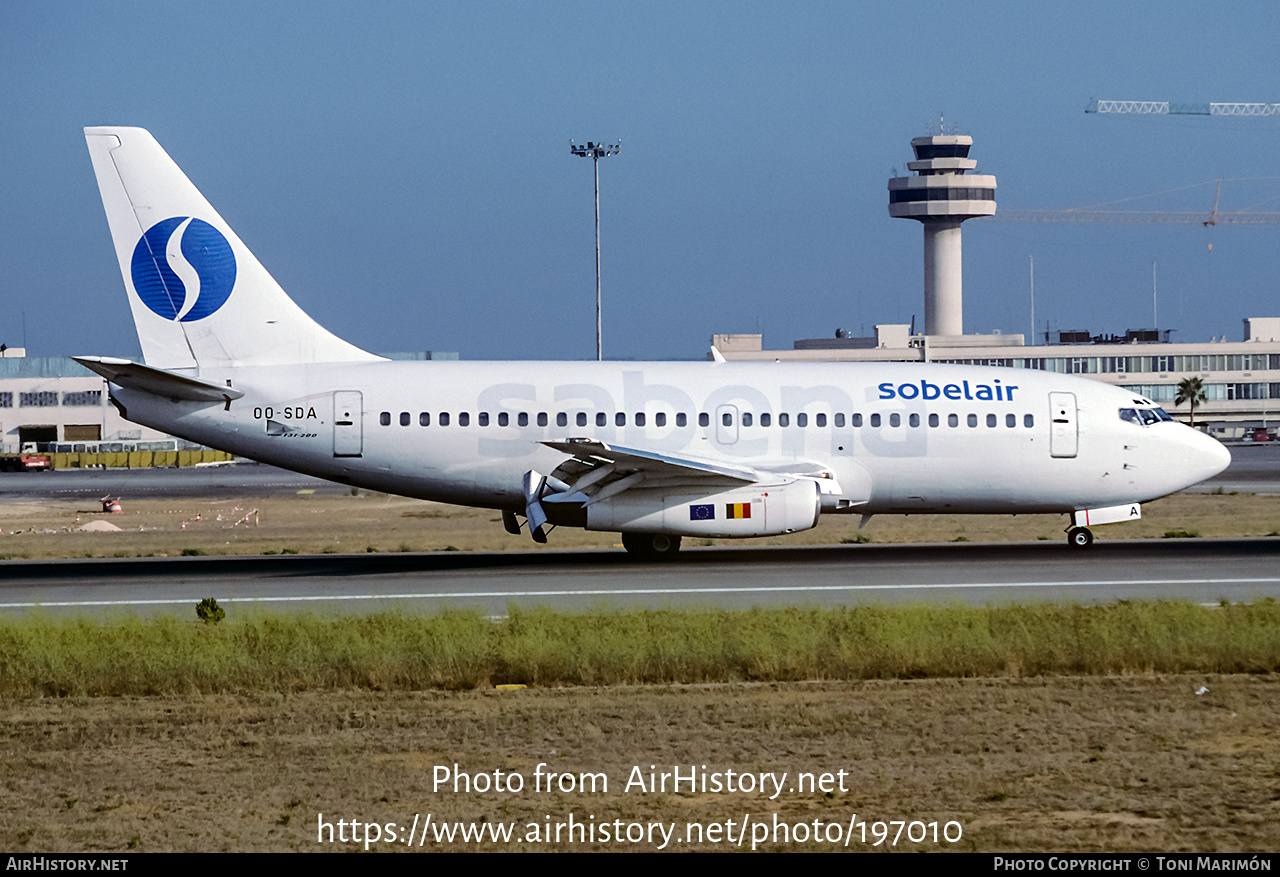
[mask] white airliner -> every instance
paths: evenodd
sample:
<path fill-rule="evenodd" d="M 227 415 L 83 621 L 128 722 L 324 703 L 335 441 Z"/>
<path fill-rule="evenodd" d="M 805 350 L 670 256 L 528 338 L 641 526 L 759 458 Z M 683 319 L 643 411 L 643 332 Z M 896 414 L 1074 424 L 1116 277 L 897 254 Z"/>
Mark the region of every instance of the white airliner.
<path fill-rule="evenodd" d="M 110 400 L 133 422 L 249 458 L 347 484 L 406 496 L 501 510 L 509 533 L 526 528 L 539 543 L 555 525 L 620 532 L 628 552 L 661 556 L 677 551 L 682 537 L 756 537 L 791 533 L 815 526 L 821 514 L 931 513 L 1063 513 L 1071 516 L 1068 543 L 1083 547 L 1093 542 L 1089 526 L 1140 517 L 1140 503 L 1180 490 L 1223 471 L 1230 457 L 1219 441 L 1175 422 L 1151 400 L 1091 380 L 1035 371 L 933 364 L 530 362 L 391 362 L 346 343 L 317 324 L 294 303 L 146 130 L 138 128 L 94 127 L 85 133 L 146 364 L 88 355 L 75 358 L 110 382 Z"/>

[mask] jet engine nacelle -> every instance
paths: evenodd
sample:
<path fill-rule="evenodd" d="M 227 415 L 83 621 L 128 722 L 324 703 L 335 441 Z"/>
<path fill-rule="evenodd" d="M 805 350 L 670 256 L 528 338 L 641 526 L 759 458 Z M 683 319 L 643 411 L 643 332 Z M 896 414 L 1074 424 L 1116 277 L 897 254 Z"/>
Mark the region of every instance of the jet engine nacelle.
<path fill-rule="evenodd" d="M 725 538 L 781 535 L 815 527 L 821 510 L 821 496 L 817 483 L 811 479 L 798 479 L 769 485 L 758 484 L 708 495 L 704 492 L 692 493 L 679 489 L 633 489 L 588 506 L 586 510 L 586 529 L 619 532 L 644 532 Z"/>

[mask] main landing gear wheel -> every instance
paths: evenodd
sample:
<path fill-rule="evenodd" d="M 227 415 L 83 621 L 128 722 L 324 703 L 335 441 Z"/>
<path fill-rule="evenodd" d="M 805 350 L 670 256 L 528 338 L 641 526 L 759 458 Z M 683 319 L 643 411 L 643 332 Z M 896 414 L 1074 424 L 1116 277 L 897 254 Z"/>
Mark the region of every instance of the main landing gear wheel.
<path fill-rule="evenodd" d="M 1084 527 L 1073 527 L 1068 532 L 1067 537 L 1069 545 L 1075 548 L 1087 548 L 1093 544 L 1093 536 L 1090 530 Z"/>
<path fill-rule="evenodd" d="M 679 551 L 682 537 L 665 534 L 635 533 L 622 533 L 622 544 L 626 551 L 634 556 L 641 558 L 671 558 Z"/>

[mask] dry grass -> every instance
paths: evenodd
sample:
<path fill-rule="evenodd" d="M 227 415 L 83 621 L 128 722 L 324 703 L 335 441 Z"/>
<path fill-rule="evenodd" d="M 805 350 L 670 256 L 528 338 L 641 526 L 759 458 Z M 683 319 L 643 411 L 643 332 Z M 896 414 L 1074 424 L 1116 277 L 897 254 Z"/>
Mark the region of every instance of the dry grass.
<path fill-rule="evenodd" d="M 287 552 L 306 554 L 415 551 L 537 549 L 527 535 L 508 536 L 498 513 L 381 495 L 310 495 L 248 500 L 124 500 L 124 513 L 107 516 L 93 510 L 93 501 L 22 502 L 0 503 L 0 557 L 171 556 L 186 553 L 250 555 Z M 773 539 L 735 540 L 734 544 L 835 544 L 864 537 L 880 543 L 968 541 L 996 542 L 1064 539 L 1065 515 L 993 516 L 927 515 L 877 515 L 863 530 L 858 529 L 858 516 L 825 516 L 814 530 Z M 1145 505 L 1143 520 L 1097 528 L 1098 539 L 1157 538 L 1181 529 L 1205 537 L 1264 536 L 1280 532 L 1280 506 L 1274 498 L 1249 495 L 1180 494 Z M 610 549 L 619 545 L 617 534 L 555 529 L 545 549 Z M 86 533 L 74 529 L 96 519 L 121 527 L 122 532 Z"/>
<path fill-rule="evenodd" d="M 1280 604 L 1266 600 L 1253 604 L 1226 604 L 1212 609 L 1185 602 L 1124 601 L 1107 607 L 1040 604 L 984 607 L 923 605 L 733 610 L 615 610 L 581 614 L 513 608 L 501 625 L 466 610 L 418 616 L 394 612 L 340 618 L 293 612 L 234 612 L 220 625 L 167 615 L 94 618 L 35 615 L 0 617 L 0 697 L 272 692 L 359 688 L 381 690 L 472 689 L 505 682 L 545 686 L 963 677 L 1177 673 L 1271 673 L 1280 671 Z"/>
<path fill-rule="evenodd" d="M 4 794 L 0 796 L 0 847 L 15 851 L 261 851 L 316 850 L 318 817 L 408 824 L 416 813 L 451 820 L 544 824 L 546 818 L 720 823 L 743 818 L 796 822 L 895 819 L 961 822 L 964 838 L 954 849 L 986 851 L 1273 851 L 1280 847 L 1280 677 L 1196 675 L 1161 677 L 964 680 L 411 693 L 349 692 L 0 701 L 0 745 Z M 846 793 L 785 793 L 774 801 L 759 794 L 643 794 L 621 790 L 634 767 L 707 765 L 707 770 L 847 772 Z M 432 788 L 433 767 L 455 765 L 468 772 L 519 771 L 531 780 L 521 794 L 460 794 Z M 541 761 L 557 771 L 606 773 L 608 794 L 533 793 L 531 775 Z M 767 843 L 764 849 L 830 850 L 826 845 Z M 606 850 L 653 849 L 651 845 L 599 844 Z M 592 849 L 562 844 L 500 848 Z M 899 850 L 935 847 L 900 843 Z"/>

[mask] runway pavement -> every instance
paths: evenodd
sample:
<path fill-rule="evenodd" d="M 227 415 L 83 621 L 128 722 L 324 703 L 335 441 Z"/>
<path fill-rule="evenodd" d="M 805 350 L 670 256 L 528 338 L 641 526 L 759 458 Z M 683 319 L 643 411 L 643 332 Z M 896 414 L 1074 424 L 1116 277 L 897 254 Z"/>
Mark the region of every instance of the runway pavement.
<path fill-rule="evenodd" d="M 620 552 L 525 552 L 294 557 L 110 559 L 59 561 L 6 561 L 0 583 L 0 611 L 71 611 L 96 614 L 105 610 L 192 613 L 198 600 L 212 596 L 232 612 L 249 607 L 348 612 L 474 608 L 491 615 L 504 615 L 511 604 L 583 611 L 595 607 L 684 607 L 821 606 L 914 602 L 959 602 L 977 604 L 1055 600 L 1110 602 L 1119 599 L 1182 599 L 1210 603 L 1280 597 L 1280 539 L 1100 542 L 1084 552 L 1056 542 L 991 545 L 974 544 L 692 549 L 673 562 L 637 563 Z"/>

